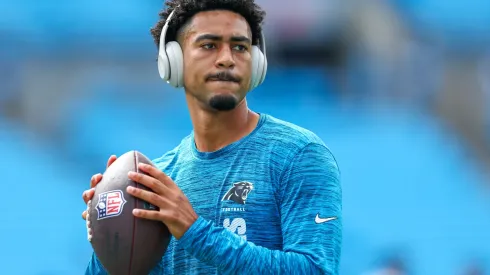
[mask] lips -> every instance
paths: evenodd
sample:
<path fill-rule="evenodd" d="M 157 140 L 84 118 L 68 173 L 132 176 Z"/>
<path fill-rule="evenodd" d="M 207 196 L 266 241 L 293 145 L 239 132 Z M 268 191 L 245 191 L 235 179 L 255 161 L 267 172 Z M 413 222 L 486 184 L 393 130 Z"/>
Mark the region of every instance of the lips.
<path fill-rule="evenodd" d="M 208 81 L 213 82 L 228 82 L 237 83 L 239 82 L 234 80 L 228 79 L 223 79 L 215 78 L 211 78 L 209 79 L 208 80 Z"/>
<path fill-rule="evenodd" d="M 226 71 L 222 71 L 224 72 L 221 72 L 213 74 L 209 74 L 206 79 L 206 81 L 224 82 L 228 82 L 239 83 L 241 79 L 230 72 Z"/>

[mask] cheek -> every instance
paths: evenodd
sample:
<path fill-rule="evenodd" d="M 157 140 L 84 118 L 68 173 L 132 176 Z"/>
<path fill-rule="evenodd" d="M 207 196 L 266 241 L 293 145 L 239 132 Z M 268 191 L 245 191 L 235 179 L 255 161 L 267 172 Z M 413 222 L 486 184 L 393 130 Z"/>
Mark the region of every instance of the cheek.
<path fill-rule="evenodd" d="M 184 64 L 183 68 L 184 74 L 184 79 L 185 83 L 189 83 L 187 82 L 192 78 L 194 73 L 193 74 L 192 68 L 193 70 L 193 66 L 189 66 L 191 65 L 188 58 L 184 58 Z"/>
<path fill-rule="evenodd" d="M 249 85 L 250 85 L 251 80 L 253 72 L 252 64 L 251 59 L 250 61 L 246 63 L 245 68 L 244 67 L 246 74 L 246 78 L 244 77 L 246 80 L 246 84 Z"/>
<path fill-rule="evenodd" d="M 212 66 L 213 65 L 212 61 L 212 57 L 204 55 L 198 52 L 194 52 L 190 51 L 192 52 L 187 53 L 184 58 L 184 70 L 185 72 L 189 72 L 189 77 L 194 78 L 199 77 L 203 77 L 209 70 L 211 65 Z"/>
<path fill-rule="evenodd" d="M 240 69 L 241 75 L 243 80 L 250 80 L 252 75 L 252 60 L 250 55 L 248 56 L 243 56 L 239 59 L 240 65 Z"/>
<path fill-rule="evenodd" d="M 201 69 L 202 67 L 200 62 L 196 60 L 196 58 L 191 54 L 189 54 L 184 57 L 184 83 L 188 85 L 190 84 L 192 85 L 196 83 L 196 80 L 203 77 L 203 73 Z"/>

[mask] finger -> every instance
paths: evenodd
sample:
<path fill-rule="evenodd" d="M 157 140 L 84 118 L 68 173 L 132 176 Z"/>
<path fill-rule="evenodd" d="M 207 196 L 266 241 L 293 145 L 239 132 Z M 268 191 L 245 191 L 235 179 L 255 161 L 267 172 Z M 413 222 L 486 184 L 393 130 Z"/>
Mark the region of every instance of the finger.
<path fill-rule="evenodd" d="M 157 179 L 164 184 L 170 187 L 170 186 L 174 185 L 173 180 L 169 177 L 162 171 L 154 166 L 143 163 L 138 163 L 138 168 L 152 177 Z"/>
<path fill-rule="evenodd" d="M 92 188 L 94 188 L 102 179 L 103 175 L 99 173 L 99 174 L 94 175 L 91 179 L 90 186 Z"/>
<path fill-rule="evenodd" d="M 128 173 L 128 178 L 145 186 L 149 188 L 158 194 L 163 194 L 164 191 L 165 193 L 165 185 L 157 179 L 151 176 L 140 173 L 132 172 L 132 171 Z"/>
<path fill-rule="evenodd" d="M 112 154 L 108 160 L 106 168 L 107 168 L 114 163 L 117 158 L 117 156 L 113 155 Z"/>
<path fill-rule="evenodd" d="M 162 197 L 156 193 L 139 188 L 131 187 L 133 186 L 128 186 L 127 188 L 127 192 L 131 195 L 142 200 L 154 205 L 155 206 L 161 209 L 164 204 L 165 206 L 166 199 Z"/>
<path fill-rule="evenodd" d="M 94 174 L 91 178 L 90 183 L 90 188 L 93 188 L 95 185 L 95 176 Z"/>
<path fill-rule="evenodd" d="M 135 217 L 142 218 L 150 220 L 161 221 L 163 220 L 160 211 L 149 210 L 137 209 L 133 209 L 133 214 Z"/>
<path fill-rule="evenodd" d="M 90 217 L 89 216 L 88 212 L 91 207 L 91 201 L 90 199 L 87 203 L 87 209 L 82 212 L 82 217 L 85 221 L 86 220 Z M 87 225 L 89 225 L 89 221 L 87 221 Z"/>
<path fill-rule="evenodd" d="M 92 188 L 83 192 L 82 197 L 85 203 L 87 204 L 89 200 L 91 200 L 93 197 L 95 192 L 95 188 Z"/>

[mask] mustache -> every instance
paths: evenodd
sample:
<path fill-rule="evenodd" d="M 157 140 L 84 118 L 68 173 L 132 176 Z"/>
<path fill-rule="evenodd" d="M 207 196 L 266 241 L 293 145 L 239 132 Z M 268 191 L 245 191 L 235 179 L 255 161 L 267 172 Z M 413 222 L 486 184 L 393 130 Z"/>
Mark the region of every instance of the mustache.
<path fill-rule="evenodd" d="M 237 76 L 236 76 L 228 71 L 224 71 L 213 74 L 210 74 L 206 77 L 206 81 L 226 81 L 237 82 L 237 83 L 241 81 L 241 78 Z"/>

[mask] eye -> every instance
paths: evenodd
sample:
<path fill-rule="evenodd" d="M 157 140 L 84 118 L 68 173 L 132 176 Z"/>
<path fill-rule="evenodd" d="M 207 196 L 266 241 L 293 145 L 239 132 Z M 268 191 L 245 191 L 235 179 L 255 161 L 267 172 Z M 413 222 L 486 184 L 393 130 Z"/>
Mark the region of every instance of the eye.
<path fill-rule="evenodd" d="M 242 52 L 247 50 L 248 48 L 246 46 L 242 45 L 236 45 L 232 48 L 235 50 L 240 51 Z"/>
<path fill-rule="evenodd" d="M 211 43 L 206 43 L 208 44 L 204 44 L 200 46 L 204 49 L 213 49 L 217 47 L 215 45 Z"/>

